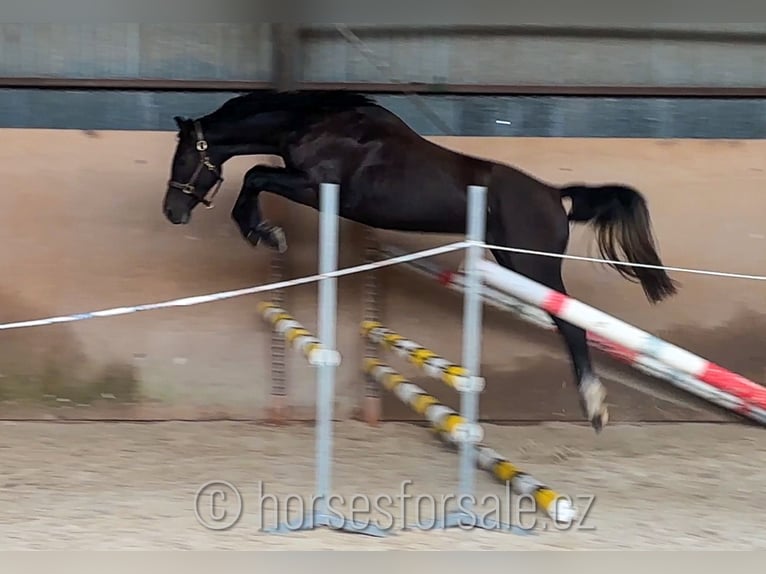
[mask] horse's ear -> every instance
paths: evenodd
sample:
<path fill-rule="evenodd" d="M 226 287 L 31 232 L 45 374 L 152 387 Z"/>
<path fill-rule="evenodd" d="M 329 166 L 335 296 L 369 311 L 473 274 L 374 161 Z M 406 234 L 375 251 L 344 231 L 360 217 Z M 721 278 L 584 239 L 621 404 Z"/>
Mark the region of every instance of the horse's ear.
<path fill-rule="evenodd" d="M 179 129 L 182 129 L 186 121 L 185 117 L 179 116 L 174 116 L 174 118 L 173 118 Z"/>

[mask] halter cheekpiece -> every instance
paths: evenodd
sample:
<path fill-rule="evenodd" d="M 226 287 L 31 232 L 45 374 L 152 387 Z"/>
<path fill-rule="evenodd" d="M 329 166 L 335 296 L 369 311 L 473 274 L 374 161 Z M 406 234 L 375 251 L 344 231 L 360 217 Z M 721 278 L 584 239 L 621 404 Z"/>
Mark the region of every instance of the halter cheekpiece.
<path fill-rule="evenodd" d="M 218 169 L 212 162 L 207 152 L 208 148 L 208 144 L 204 137 L 201 127 L 198 121 L 194 121 L 194 128 L 196 136 L 196 142 L 195 147 L 199 155 L 199 163 L 193 174 L 187 183 L 182 183 L 171 180 L 168 185 L 173 188 L 178 189 L 184 193 L 192 196 L 200 203 L 206 206 L 207 209 L 214 207 L 212 200 L 218 192 L 223 181 Z M 212 193 L 209 199 L 205 199 L 210 190 L 200 196 L 196 192 L 196 182 L 202 172 L 203 167 L 215 175 L 217 181 L 212 188 Z"/>

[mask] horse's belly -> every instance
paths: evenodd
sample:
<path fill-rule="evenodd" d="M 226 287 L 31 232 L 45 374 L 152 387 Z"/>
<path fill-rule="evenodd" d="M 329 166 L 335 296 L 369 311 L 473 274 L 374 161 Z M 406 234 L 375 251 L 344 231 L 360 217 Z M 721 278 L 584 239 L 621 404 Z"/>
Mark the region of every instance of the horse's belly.
<path fill-rule="evenodd" d="M 392 181 L 384 184 L 379 182 L 366 187 L 358 188 L 349 201 L 349 217 L 371 226 L 393 230 L 444 233 L 463 233 L 465 228 L 466 207 L 465 194 L 453 188 L 440 190 L 424 181 L 415 185 L 411 182 L 400 182 Z"/>

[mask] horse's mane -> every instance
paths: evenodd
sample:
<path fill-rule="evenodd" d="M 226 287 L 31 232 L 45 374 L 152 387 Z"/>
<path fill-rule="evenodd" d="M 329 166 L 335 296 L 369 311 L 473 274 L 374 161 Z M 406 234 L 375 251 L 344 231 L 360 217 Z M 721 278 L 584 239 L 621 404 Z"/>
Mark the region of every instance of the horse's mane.
<path fill-rule="evenodd" d="M 206 118 L 223 120 L 232 119 L 241 119 L 257 113 L 284 111 L 310 116 L 332 112 L 337 112 L 365 106 L 378 106 L 371 97 L 361 93 L 343 90 L 291 91 L 263 90 L 248 93 L 231 98 L 213 112 L 207 115 Z"/>

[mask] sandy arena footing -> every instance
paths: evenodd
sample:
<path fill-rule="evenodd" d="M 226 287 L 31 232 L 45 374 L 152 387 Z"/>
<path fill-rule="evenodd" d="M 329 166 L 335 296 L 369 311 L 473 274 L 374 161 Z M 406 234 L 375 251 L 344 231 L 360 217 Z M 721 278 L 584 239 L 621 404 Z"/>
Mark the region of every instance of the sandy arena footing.
<path fill-rule="evenodd" d="M 265 494 L 273 494 L 282 505 L 290 494 L 308 503 L 313 492 L 313 428 L 309 426 L 273 427 L 243 423 L 74 424 L 2 422 L 0 481 L 0 549 L 612 549 L 741 549 L 766 548 L 762 518 L 766 505 L 766 431 L 742 425 L 683 424 L 663 425 L 612 425 L 597 437 L 589 427 L 564 424 L 523 427 L 485 426 L 486 442 L 525 470 L 583 504 L 588 496 L 596 496 L 585 520 L 566 531 L 555 529 L 541 513 L 536 516 L 539 529 L 532 537 L 488 531 L 397 531 L 386 539 L 351 535 L 324 529 L 281 536 L 261 533 L 261 519 L 273 524 L 273 510 L 258 511 L 259 482 Z M 349 498 L 356 494 L 397 497 L 406 481 L 413 497 L 426 493 L 440 500 L 457 490 L 457 456 L 423 428 L 403 423 L 387 423 L 376 429 L 351 421 L 336 424 L 334 492 Z M 227 531 L 205 529 L 195 517 L 195 493 L 205 482 L 226 479 L 240 490 L 244 503 L 242 518 Z M 477 475 L 478 496 L 491 495 L 483 512 L 507 497 L 504 487 L 483 473 Z M 509 505 L 500 517 L 531 526 L 532 515 L 513 515 Z M 410 523 L 417 519 L 415 499 L 406 506 Z M 209 502 L 200 506 L 203 517 L 209 515 Z"/>

